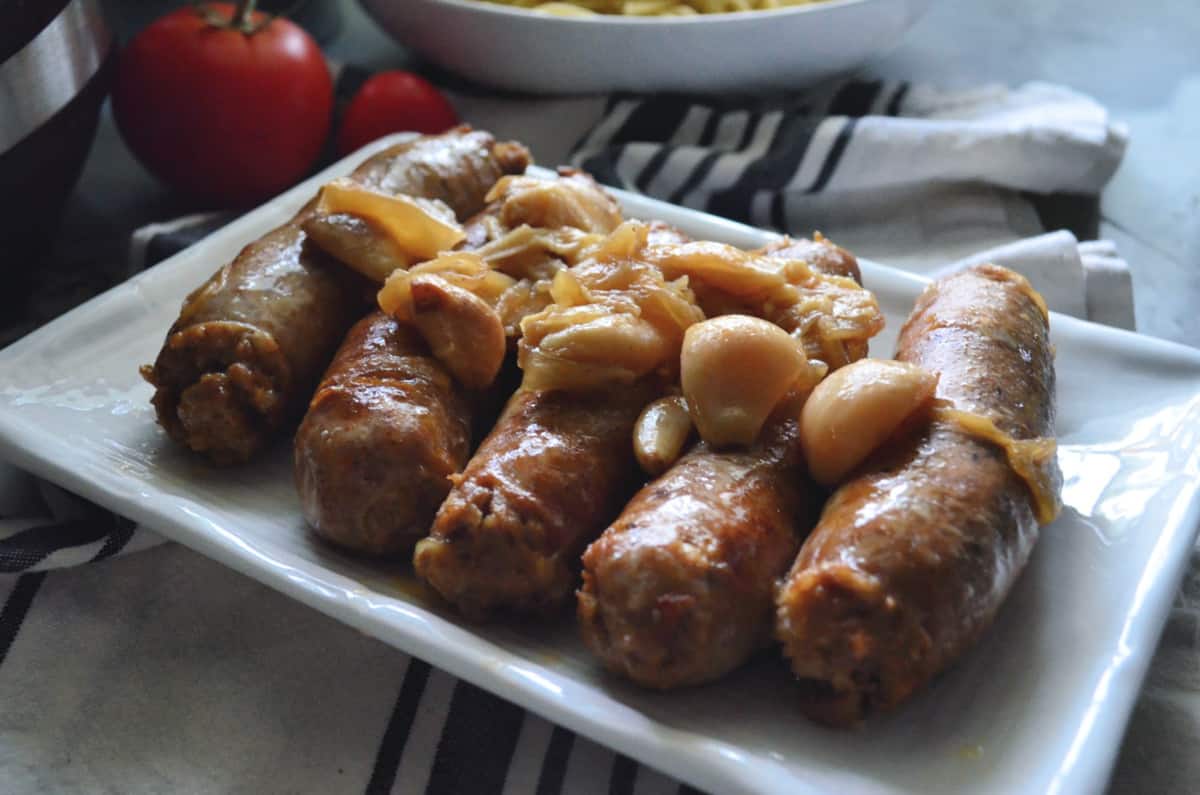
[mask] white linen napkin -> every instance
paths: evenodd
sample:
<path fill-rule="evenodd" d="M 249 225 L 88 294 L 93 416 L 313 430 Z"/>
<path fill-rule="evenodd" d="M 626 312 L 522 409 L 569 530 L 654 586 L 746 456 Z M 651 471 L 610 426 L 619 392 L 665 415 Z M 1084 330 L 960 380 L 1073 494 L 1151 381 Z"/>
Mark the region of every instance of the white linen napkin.
<path fill-rule="evenodd" d="M 0 780 L 13 792 L 169 791 L 464 792 L 677 793 L 693 790 L 309 610 L 175 544 L 128 557 L 123 554 L 160 544 L 159 536 L 0 463 L 0 704 Z M 530 143 L 541 162 L 572 162 L 610 183 L 800 236 L 817 229 L 864 257 L 931 275 L 978 261 L 998 261 L 1027 275 L 1058 311 L 1130 328 L 1134 319 L 1128 268 L 1110 242 L 1079 242 L 1070 232 L 1045 230 L 1037 210 L 1048 194 L 1064 191 L 1095 195 L 1118 166 L 1126 135 L 1093 100 L 1066 89 L 1042 84 L 945 93 L 929 86 L 850 81 L 771 101 L 698 101 L 683 97 L 621 97 L 531 101 L 457 97 L 461 115 L 483 128 Z M 130 271 L 137 271 L 205 234 L 225 219 L 210 216 L 170 221 L 134 235 Z M 74 565 L 121 554 L 122 558 L 94 566 Z"/>

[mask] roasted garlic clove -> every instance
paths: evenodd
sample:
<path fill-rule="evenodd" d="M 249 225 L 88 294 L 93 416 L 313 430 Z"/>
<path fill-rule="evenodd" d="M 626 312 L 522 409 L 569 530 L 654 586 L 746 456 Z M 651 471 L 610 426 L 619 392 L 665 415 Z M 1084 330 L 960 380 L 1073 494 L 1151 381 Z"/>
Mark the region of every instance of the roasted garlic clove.
<path fill-rule="evenodd" d="M 742 315 L 726 315 L 692 325 L 685 333 L 681 357 L 682 388 L 693 420 L 702 438 L 712 445 L 749 445 L 755 440 L 771 411 L 795 387 L 812 385 L 824 371 L 822 364 L 808 362 L 801 345 L 777 326 L 759 318 Z"/>
<path fill-rule="evenodd" d="M 937 383 L 937 376 L 914 365 L 892 360 L 862 359 L 833 372 L 812 391 L 801 413 L 801 439 L 810 474 L 818 482 L 828 486 L 839 483 L 897 430 L 903 421 L 933 396 Z"/>
<path fill-rule="evenodd" d="M 667 470 L 680 456 L 688 439 L 691 435 L 693 426 L 686 401 L 682 396 L 670 396 L 654 401 L 643 410 L 637 421 L 634 431 L 634 450 L 638 463 L 647 474 L 655 476 Z"/>

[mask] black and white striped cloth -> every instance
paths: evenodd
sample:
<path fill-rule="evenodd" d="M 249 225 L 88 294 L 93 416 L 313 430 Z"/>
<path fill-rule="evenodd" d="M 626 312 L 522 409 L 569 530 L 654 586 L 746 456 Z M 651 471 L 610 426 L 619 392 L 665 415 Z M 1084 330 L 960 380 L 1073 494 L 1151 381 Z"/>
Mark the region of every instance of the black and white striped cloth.
<path fill-rule="evenodd" d="M 60 489 L 0 463 L 0 705 L 0 779 L 3 791 L 162 791 L 475 793 L 677 793 L 691 789 L 359 634 Z M 463 116 L 504 136 L 537 141 L 588 117 L 569 161 L 613 185 L 769 228 L 805 235 L 817 227 L 859 254 L 927 273 L 979 259 L 997 260 L 1026 273 L 1059 310 L 1126 327 L 1134 325 L 1128 269 L 1110 243 L 1078 241 L 1088 224 L 1046 234 L 1048 222 L 1097 194 L 1121 160 L 1125 134 L 1094 101 L 1061 87 L 1044 85 L 951 92 L 900 83 L 849 81 L 773 101 L 700 101 L 684 97 L 617 96 L 557 106 L 479 105 L 461 99 Z M 156 224 L 133 234 L 125 277 L 191 244 L 229 219 L 206 213 Z"/>

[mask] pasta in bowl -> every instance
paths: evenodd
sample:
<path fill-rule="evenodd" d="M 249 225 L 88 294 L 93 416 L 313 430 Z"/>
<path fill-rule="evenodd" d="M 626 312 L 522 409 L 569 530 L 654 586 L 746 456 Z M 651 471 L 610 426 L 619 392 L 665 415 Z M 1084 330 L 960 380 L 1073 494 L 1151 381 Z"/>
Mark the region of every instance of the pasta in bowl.
<path fill-rule="evenodd" d="M 364 7 L 398 42 L 471 81 L 504 89 L 545 94 L 578 94 L 617 91 L 674 91 L 698 93 L 792 89 L 848 70 L 893 47 L 933 0 L 578 0 L 360 0 Z M 707 13 L 679 13 L 682 6 Z"/>
<path fill-rule="evenodd" d="M 825 0 L 482 0 L 488 2 L 524 8 L 562 16 L 590 16 L 600 14 L 608 14 L 630 16 L 689 16 L 700 14 L 736 13 L 759 10 L 765 10 L 815 4 Z"/>

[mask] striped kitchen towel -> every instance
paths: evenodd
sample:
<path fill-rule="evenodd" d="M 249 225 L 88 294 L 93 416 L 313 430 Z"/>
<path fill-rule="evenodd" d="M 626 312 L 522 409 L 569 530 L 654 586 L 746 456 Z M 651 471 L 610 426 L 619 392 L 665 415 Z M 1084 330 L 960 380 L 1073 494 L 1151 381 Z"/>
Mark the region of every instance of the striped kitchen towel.
<path fill-rule="evenodd" d="M 802 236 L 817 229 L 860 256 L 931 276 L 943 266 L 1071 224 L 1075 238 L 1060 236 L 1029 249 L 1028 275 L 1057 311 L 1133 328 L 1129 269 L 1094 246 L 1077 244 L 1096 233 L 1095 197 L 1117 169 L 1127 144 L 1128 131 L 1091 98 L 1060 86 L 1032 83 L 1012 90 L 1001 85 L 951 92 L 902 82 L 846 81 L 789 97 L 744 101 L 699 100 L 683 96 L 654 97 L 614 96 L 605 104 L 602 117 L 571 152 L 570 161 L 605 183 L 760 227 Z M 1114 294 L 1124 307 L 1112 312 Z M 1102 315 L 1087 312 L 1092 307 L 1106 307 Z"/>
<path fill-rule="evenodd" d="M 0 704 L 0 778 L 17 791 L 270 791 L 442 793 L 688 793 L 692 789 L 356 632 L 182 548 L 57 488 L 0 462 Z M 576 102 L 571 111 L 592 114 L 569 160 L 612 185 L 800 236 L 818 229 L 863 256 L 930 274 L 982 258 L 997 260 L 1028 275 L 1058 310 L 1125 327 L 1134 325 L 1128 268 L 1108 242 L 1090 242 L 1086 209 L 1120 162 L 1126 135 L 1094 101 L 1066 89 L 1044 85 L 951 92 L 900 83 L 846 81 L 771 101 L 624 96 Z M 122 279 L 191 244 L 229 219 L 224 214 L 201 214 L 145 227 L 133 234 Z M 538 104 L 514 102 L 493 120 L 473 115 L 464 101 L 463 115 L 505 137 L 538 140 L 518 124 L 522 116 L 547 135 L 562 120 Z M 116 556 L 115 562 L 58 572 L 47 570 Z M 17 738 L 20 753 L 4 754 L 5 739 Z M 1072 231 L 1059 231 L 1061 218 L 1072 219 Z M 124 553 L 159 546 L 134 558 Z"/>

